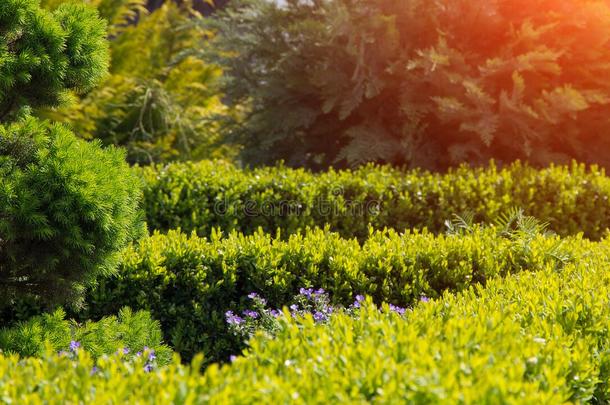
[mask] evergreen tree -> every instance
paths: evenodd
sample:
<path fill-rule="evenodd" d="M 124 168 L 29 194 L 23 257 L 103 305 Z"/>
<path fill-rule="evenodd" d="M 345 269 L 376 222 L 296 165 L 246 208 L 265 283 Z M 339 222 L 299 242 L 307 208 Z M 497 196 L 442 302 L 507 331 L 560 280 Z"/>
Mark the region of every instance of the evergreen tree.
<path fill-rule="evenodd" d="M 2 0 L 0 6 L 0 306 L 9 305 L 16 299 L 28 296 L 46 302 L 75 301 L 86 284 L 93 281 L 98 274 L 111 272 L 114 268 L 118 251 L 144 230 L 138 209 L 140 195 L 138 177 L 127 168 L 122 151 L 114 148 L 102 149 L 98 143 L 88 143 L 78 139 L 64 126 L 43 121 L 27 116 L 31 106 L 58 106 L 67 92 L 83 92 L 89 90 L 105 76 L 108 62 L 105 24 L 93 9 L 73 4 L 62 5 L 52 12 L 41 9 L 37 0 Z"/>

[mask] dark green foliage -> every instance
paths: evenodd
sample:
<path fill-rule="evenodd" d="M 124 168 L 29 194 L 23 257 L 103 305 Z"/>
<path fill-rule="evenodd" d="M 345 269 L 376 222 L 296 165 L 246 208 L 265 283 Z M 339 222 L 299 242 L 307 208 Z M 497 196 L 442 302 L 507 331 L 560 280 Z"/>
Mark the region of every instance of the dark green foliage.
<path fill-rule="evenodd" d="M 138 178 L 132 173 L 124 162 L 124 153 L 116 149 L 102 150 L 98 144 L 79 140 L 63 126 L 41 123 L 33 118 L 0 128 L 0 305 L 10 303 L 13 298 L 24 294 L 44 297 L 48 300 L 56 302 L 71 298 L 81 290 L 83 284 L 92 281 L 97 275 L 109 273 L 116 264 L 118 251 L 130 241 L 141 235 L 143 230 L 137 208 L 140 198 Z"/>
<path fill-rule="evenodd" d="M 141 311 L 134 313 L 126 307 L 119 312 L 118 317 L 114 316 L 106 317 L 97 322 L 88 321 L 83 324 L 65 320 L 65 311 L 58 310 L 51 314 L 42 315 L 20 323 L 13 327 L 0 330 L 0 350 L 6 353 L 16 353 L 22 356 L 43 356 L 50 348 L 55 352 L 64 351 L 69 353 L 71 341 L 80 343 L 80 349 L 85 350 L 95 358 L 105 355 L 109 355 L 127 348 L 130 355 L 134 355 L 146 347 L 155 351 L 159 364 L 167 364 L 172 358 L 171 350 L 162 344 L 162 337 L 159 323 L 153 320 L 148 313 Z"/>
<path fill-rule="evenodd" d="M 97 17 L 97 13 L 93 10 L 76 4 L 64 4 L 51 13 L 41 9 L 36 0 L 3 0 L 0 4 L 0 121 L 5 120 L 8 115 L 23 106 L 57 106 L 69 90 L 80 92 L 87 91 L 97 83 L 106 72 L 108 64 L 108 48 L 105 38 L 105 22 Z"/>
<path fill-rule="evenodd" d="M 288 1 L 281 6 L 267 0 L 236 0 L 211 23 L 221 34 L 216 37 L 218 56 L 228 73 L 227 91 L 233 102 L 244 105 L 248 111 L 244 121 L 233 122 L 228 138 L 245 147 L 243 157 L 249 163 L 272 163 L 282 158 L 290 165 L 317 167 L 359 164 L 363 162 L 387 162 L 437 169 L 464 162 L 485 163 L 491 158 L 505 162 L 520 159 L 544 165 L 550 162 L 566 162 L 572 159 L 609 166 L 607 130 L 610 124 L 610 84 L 606 79 L 610 72 L 610 7 L 606 0 L 350 0 Z"/>
<path fill-rule="evenodd" d="M 325 288 L 330 294 L 334 304 L 351 305 L 356 294 L 369 294 L 376 301 L 408 306 L 420 300 L 420 296 L 438 297 L 445 291 L 459 291 L 476 283 L 484 283 L 491 278 L 527 270 L 533 271 L 545 268 L 560 269 L 567 263 L 592 254 L 607 255 L 606 248 L 578 238 L 561 239 L 543 235 L 521 227 L 502 236 L 499 229 L 474 227 L 471 232 L 460 236 L 434 236 L 429 233 L 407 233 L 402 235 L 392 231 L 373 233 L 362 246 L 354 239 L 342 239 L 339 235 L 320 230 L 313 230 L 304 235 L 291 235 L 287 240 L 275 239 L 261 232 L 248 236 L 233 234 L 223 238 L 215 234 L 208 240 L 171 231 L 167 236 L 158 234 L 125 251 L 120 270 L 116 275 L 100 280 L 99 285 L 87 297 L 88 310 L 78 315 L 86 319 L 114 313 L 123 306 L 150 310 L 154 318 L 160 321 L 168 343 L 186 359 L 203 350 L 207 361 L 225 359 L 244 344 L 228 331 L 225 319 L 225 311 L 245 309 L 251 304 L 246 295 L 255 291 L 268 300 L 271 308 L 290 304 L 300 287 Z"/>
<path fill-rule="evenodd" d="M 475 222 L 492 222 L 512 209 L 519 207 L 528 215 L 544 219 L 549 223 L 549 229 L 561 235 L 570 235 L 583 232 L 586 237 L 599 240 L 610 226 L 610 180 L 601 169 L 580 165 L 551 167 L 540 170 L 517 163 L 498 170 L 493 164 L 485 168 L 474 169 L 463 167 L 441 174 L 417 170 L 407 171 L 385 167 L 366 166 L 355 170 L 333 171 L 316 174 L 307 171 L 276 167 L 251 170 L 241 170 L 222 162 L 200 162 L 145 168 L 142 173 L 145 180 L 145 209 L 150 229 L 166 230 L 179 228 L 187 232 L 195 231 L 202 236 L 209 235 L 213 227 L 251 233 L 259 227 L 272 234 L 279 228 L 285 236 L 309 226 L 328 226 L 343 236 L 364 239 L 368 234 L 369 223 L 375 229 L 391 228 L 399 230 L 425 227 L 434 233 L 446 230 L 445 222 L 455 214 L 472 213 Z"/>

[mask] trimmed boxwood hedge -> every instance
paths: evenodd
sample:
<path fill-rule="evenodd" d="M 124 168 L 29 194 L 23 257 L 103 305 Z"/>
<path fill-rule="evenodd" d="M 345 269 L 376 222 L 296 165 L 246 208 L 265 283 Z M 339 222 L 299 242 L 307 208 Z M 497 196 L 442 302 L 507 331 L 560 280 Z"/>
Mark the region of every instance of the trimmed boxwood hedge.
<path fill-rule="evenodd" d="M 397 229 L 426 228 L 435 233 L 445 231 L 444 222 L 455 214 L 473 213 L 476 221 L 489 222 L 513 208 L 523 208 L 526 214 L 548 221 L 552 230 L 561 235 L 570 235 L 582 232 L 587 238 L 600 239 L 610 225 L 610 180 L 602 169 L 576 164 L 536 169 L 517 162 L 501 169 L 492 164 L 484 168 L 461 167 L 442 174 L 416 170 L 406 171 L 386 166 L 367 166 L 352 170 L 313 173 L 302 169 L 289 169 L 282 166 L 242 170 L 228 163 L 216 161 L 204 161 L 196 163 L 180 163 L 141 169 L 145 184 L 145 212 L 150 229 L 164 231 L 179 228 L 186 232 L 196 231 L 200 236 L 208 236 L 216 226 L 226 231 L 236 230 L 250 235 L 260 227 L 267 232 L 274 233 L 280 228 L 285 236 L 311 226 L 328 226 L 345 237 L 367 238 L 369 225 L 377 229 L 390 228 Z"/>
<path fill-rule="evenodd" d="M 272 307 L 288 306 L 301 287 L 325 288 L 335 304 L 350 305 L 357 294 L 368 294 L 378 303 L 387 302 L 402 306 L 408 306 L 418 302 L 422 295 L 433 298 L 447 291 L 459 291 L 495 277 L 523 271 L 535 271 L 547 268 L 560 269 L 568 263 L 593 254 L 608 256 L 607 243 L 598 243 L 575 237 L 564 239 L 537 233 L 517 232 L 506 235 L 493 228 L 475 228 L 461 235 L 434 235 L 427 232 L 410 232 L 380 231 L 372 233 L 362 246 L 356 239 L 342 239 L 339 234 L 317 229 L 283 238 L 274 238 L 262 232 L 247 236 L 236 232 L 224 237 L 214 232 L 209 240 L 173 231 L 166 235 L 157 234 L 124 251 L 121 267 L 117 274 L 101 280 L 97 288 L 87 295 L 88 310 L 75 315 L 88 319 L 116 313 L 123 306 L 151 311 L 153 317 L 161 322 L 166 341 L 186 359 L 203 350 L 208 361 L 225 359 L 243 347 L 243 343 L 229 332 L 225 320 L 226 310 L 244 310 L 249 302 L 247 295 L 254 291 L 267 299 Z"/>
<path fill-rule="evenodd" d="M 543 403 L 607 403 L 610 399 L 609 379 L 610 363 L 610 274 L 606 270 L 607 265 L 593 256 L 558 271 L 549 269 L 534 273 L 523 273 L 488 283 L 486 288 L 476 287 L 456 296 L 448 294 L 440 299 L 418 305 L 403 317 L 365 307 L 359 316 L 334 315 L 328 324 L 315 324 L 311 318 L 286 322 L 273 340 L 261 334 L 252 339 L 246 354 L 229 365 L 208 367 L 203 376 L 199 372 L 201 356 L 189 367 L 176 363 L 151 373 L 113 357 L 97 361 L 98 372 L 91 373 L 94 363 L 84 351 L 76 362 L 56 356 L 22 359 L 0 355 L 0 392 L 3 400 L 24 403 L 57 402 L 88 403 L 340 403 L 503 403 L 520 404 Z"/>

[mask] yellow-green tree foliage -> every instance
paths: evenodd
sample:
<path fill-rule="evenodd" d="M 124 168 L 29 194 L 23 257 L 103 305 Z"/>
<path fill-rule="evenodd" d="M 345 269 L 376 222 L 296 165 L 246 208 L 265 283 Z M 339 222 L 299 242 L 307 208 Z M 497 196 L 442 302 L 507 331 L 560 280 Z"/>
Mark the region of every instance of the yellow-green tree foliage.
<path fill-rule="evenodd" d="M 79 135 L 87 139 L 100 139 L 105 144 L 113 144 L 126 147 L 128 151 L 128 160 L 132 163 L 146 164 L 155 162 L 212 155 L 221 156 L 223 152 L 214 153 L 216 142 L 216 125 L 209 122 L 211 117 L 224 111 L 216 86 L 221 71 L 216 67 L 206 63 L 199 58 L 184 55 L 185 49 L 201 46 L 207 33 L 200 25 L 192 23 L 201 17 L 190 8 L 169 2 L 149 15 L 140 0 L 86 0 L 97 6 L 101 14 L 111 22 L 110 36 L 112 60 L 110 74 L 101 86 L 83 97 L 74 97 L 71 104 L 65 108 L 42 112 L 42 114 L 70 124 Z M 47 6 L 51 7 L 66 0 L 46 0 Z"/>
<path fill-rule="evenodd" d="M 87 4 L 96 8 L 100 16 L 108 21 L 108 33 L 111 37 L 117 35 L 123 28 L 127 26 L 130 21 L 134 21 L 140 13 L 146 13 L 146 0 L 71 0 L 73 1 Z M 67 0 L 42 0 L 40 3 L 43 8 L 54 9 L 65 3 L 70 2 Z"/>

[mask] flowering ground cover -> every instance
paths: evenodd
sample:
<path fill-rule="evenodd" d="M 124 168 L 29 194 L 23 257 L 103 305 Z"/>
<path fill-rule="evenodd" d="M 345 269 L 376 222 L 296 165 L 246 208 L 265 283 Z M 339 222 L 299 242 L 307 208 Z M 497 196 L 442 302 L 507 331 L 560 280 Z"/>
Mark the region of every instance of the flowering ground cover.
<path fill-rule="evenodd" d="M 552 269 L 523 273 L 492 281 L 485 287 L 477 287 L 456 295 L 447 294 L 438 299 L 421 301 L 414 307 L 403 311 L 392 311 L 386 304 L 379 308 L 367 300 L 351 310 L 339 310 L 321 323 L 311 315 L 291 317 L 288 308 L 280 318 L 271 338 L 269 331 L 259 330 L 250 341 L 248 349 L 224 366 L 213 365 L 200 372 L 202 357 L 198 355 L 191 365 L 173 364 L 148 373 L 145 358 L 136 358 L 134 363 L 124 361 L 120 353 L 94 360 L 87 352 L 78 351 L 74 359 L 53 354 L 37 358 L 20 359 L 16 356 L 0 356 L 0 392 L 4 400 L 24 399 L 33 403 L 48 398 L 78 402 L 95 402 L 252 403 L 270 400 L 293 403 L 346 402 L 411 403 L 549 403 L 577 402 L 605 403 L 610 397 L 608 386 L 608 304 L 610 279 L 605 267 L 593 257 L 568 266 L 560 272 Z"/>

